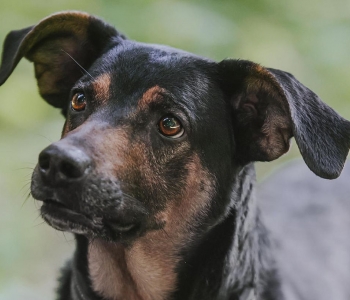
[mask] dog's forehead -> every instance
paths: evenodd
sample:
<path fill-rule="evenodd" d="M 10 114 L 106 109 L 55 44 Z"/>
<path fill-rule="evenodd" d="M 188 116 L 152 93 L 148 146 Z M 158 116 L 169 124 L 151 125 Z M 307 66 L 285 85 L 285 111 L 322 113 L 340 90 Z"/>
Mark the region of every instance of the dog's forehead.
<path fill-rule="evenodd" d="M 111 59 L 121 60 L 125 63 L 132 62 L 133 64 L 138 63 L 140 64 L 145 63 L 153 65 L 161 66 L 165 67 L 176 66 L 180 66 L 184 64 L 188 64 L 190 62 L 196 63 L 201 62 L 214 63 L 209 59 L 205 58 L 183 50 L 164 45 L 156 44 L 150 44 L 127 40 L 124 40 L 111 49 L 107 55 L 108 57 L 115 56 Z"/>
<path fill-rule="evenodd" d="M 147 90 L 156 86 L 160 87 L 175 95 L 181 92 L 183 97 L 186 97 L 186 92 L 200 98 L 201 93 L 206 93 L 210 87 L 214 72 L 215 63 L 209 60 L 181 50 L 161 45 L 144 44 L 131 41 L 125 41 L 106 52 L 89 70 L 96 82 L 100 81 L 97 86 L 107 86 L 101 83 L 102 79 L 107 82 L 111 93 L 120 98 L 126 97 L 137 93 L 142 94 Z M 84 79 L 92 81 L 87 75 Z"/>

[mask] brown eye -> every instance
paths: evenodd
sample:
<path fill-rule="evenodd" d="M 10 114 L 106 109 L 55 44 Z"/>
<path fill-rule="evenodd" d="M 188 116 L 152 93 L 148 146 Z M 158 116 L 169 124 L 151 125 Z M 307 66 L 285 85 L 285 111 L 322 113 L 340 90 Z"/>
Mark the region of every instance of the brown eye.
<path fill-rule="evenodd" d="M 73 110 L 77 111 L 81 111 L 85 109 L 86 105 L 86 99 L 84 94 L 80 92 L 74 94 L 72 99 L 71 102 L 71 106 Z"/>
<path fill-rule="evenodd" d="M 172 116 L 164 116 L 166 117 L 162 117 L 158 124 L 158 127 L 161 134 L 167 137 L 172 138 L 177 138 L 182 136 L 184 132 L 182 125 L 178 119 Z"/>

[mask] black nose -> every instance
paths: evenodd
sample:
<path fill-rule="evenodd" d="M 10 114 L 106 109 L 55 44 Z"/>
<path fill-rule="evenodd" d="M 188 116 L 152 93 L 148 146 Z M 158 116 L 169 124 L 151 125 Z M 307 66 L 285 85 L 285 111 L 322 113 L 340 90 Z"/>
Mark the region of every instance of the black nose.
<path fill-rule="evenodd" d="M 51 145 L 42 151 L 39 156 L 39 160 L 38 165 L 39 171 L 43 179 L 47 180 L 47 182 L 54 185 L 60 183 L 68 183 L 74 181 L 81 180 L 87 174 L 90 169 L 91 165 L 91 160 L 87 154 L 77 147 L 65 144 L 60 146 L 58 143 Z"/>

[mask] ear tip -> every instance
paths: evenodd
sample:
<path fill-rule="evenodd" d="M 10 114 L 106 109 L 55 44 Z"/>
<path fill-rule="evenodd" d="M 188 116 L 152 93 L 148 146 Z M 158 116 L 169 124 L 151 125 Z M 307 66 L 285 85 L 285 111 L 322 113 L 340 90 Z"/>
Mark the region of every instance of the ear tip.
<path fill-rule="evenodd" d="M 335 179 L 340 176 L 346 162 L 350 147 L 350 122 L 346 120 L 339 115 L 332 109 L 324 104 L 322 104 L 323 119 L 318 121 L 318 125 L 308 130 L 298 131 L 295 130 L 295 138 L 305 162 L 311 170 L 320 177 L 327 179 Z"/>
<path fill-rule="evenodd" d="M 320 162 L 316 165 L 311 162 L 305 161 L 311 171 L 315 173 L 318 176 L 322 178 L 331 180 L 334 179 L 338 178 L 341 174 L 345 164 L 346 161 L 347 151 L 344 156 L 340 159 L 334 160 L 336 159 L 330 160 L 326 160 L 320 163 Z"/>
<path fill-rule="evenodd" d="M 33 26 L 31 26 L 23 29 L 10 31 L 5 38 L 1 57 L 0 72 L 0 86 L 5 83 L 8 78 L 11 74 L 21 58 L 20 51 L 20 46 L 23 41 L 28 33 L 32 30 Z"/>
<path fill-rule="evenodd" d="M 325 179 L 332 180 L 338 178 L 340 176 L 342 169 L 339 171 L 330 170 L 332 171 L 330 172 L 326 172 L 328 173 L 323 172 L 319 174 L 315 174 L 321 177 Z"/>

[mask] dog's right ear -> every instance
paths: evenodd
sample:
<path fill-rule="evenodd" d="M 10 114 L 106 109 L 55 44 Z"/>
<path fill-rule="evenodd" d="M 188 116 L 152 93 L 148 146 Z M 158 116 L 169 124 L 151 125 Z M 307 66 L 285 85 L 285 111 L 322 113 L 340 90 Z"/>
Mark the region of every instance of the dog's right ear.
<path fill-rule="evenodd" d="M 280 70 L 265 68 L 253 62 L 240 60 L 224 60 L 219 65 L 222 86 L 228 97 L 229 104 L 232 110 L 233 121 L 237 150 L 237 160 L 244 164 L 255 161 L 270 161 L 276 159 L 289 150 L 290 145 L 289 140 L 294 137 L 305 162 L 314 173 L 321 177 L 331 179 L 338 177 L 343 167 L 350 148 L 350 122 L 340 116 L 314 93 L 299 82 L 295 77 L 288 73 Z"/>
<path fill-rule="evenodd" d="M 20 30 L 10 32 L 7 36 L 4 45 L 2 56 L 2 63 L 0 69 L 0 86 L 4 83 L 10 75 L 23 56 L 34 63 L 35 73 L 38 83 L 40 94 L 48 103 L 65 111 L 68 103 L 68 99 L 70 91 L 75 82 L 83 75 L 83 69 L 88 69 L 92 64 L 105 50 L 110 45 L 117 43 L 125 37 L 117 32 L 115 28 L 107 24 L 101 20 L 88 14 L 80 12 L 62 12 L 50 16 L 44 19 L 35 26 L 30 27 Z"/>

